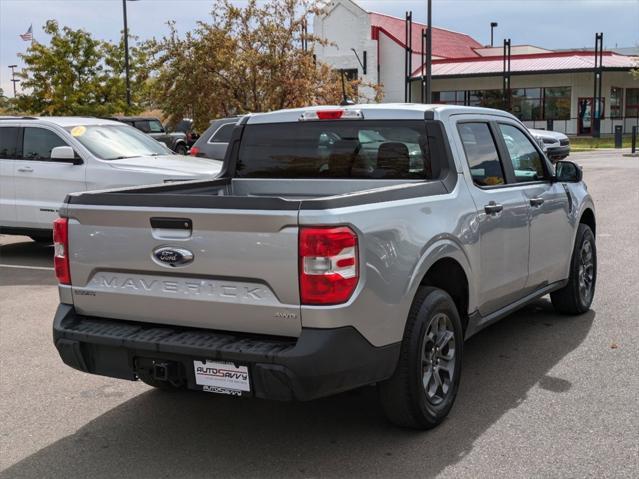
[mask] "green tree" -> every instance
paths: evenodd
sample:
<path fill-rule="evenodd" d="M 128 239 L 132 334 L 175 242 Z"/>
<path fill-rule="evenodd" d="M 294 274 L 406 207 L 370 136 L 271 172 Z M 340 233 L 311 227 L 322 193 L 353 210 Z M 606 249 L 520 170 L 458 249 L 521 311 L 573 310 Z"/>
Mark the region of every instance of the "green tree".
<path fill-rule="evenodd" d="M 21 54 L 25 66 L 21 74 L 23 94 L 16 101 L 19 110 L 46 115 L 89 115 L 100 116 L 127 111 L 125 91 L 123 49 L 122 42 L 116 45 L 109 42 L 94 39 L 91 34 L 81 29 L 76 30 L 66 27 L 60 28 L 55 20 L 48 20 L 42 30 L 51 37 L 48 45 L 34 41 L 25 54 Z M 130 48 L 133 77 L 133 86 L 144 83 L 145 77 L 140 66 L 145 57 L 140 48 Z M 134 96 L 135 102 L 131 110 L 137 110 L 140 98 Z M 136 92 L 137 88 L 132 87 L 132 91 Z"/>
<path fill-rule="evenodd" d="M 0 114 L 4 114 L 8 113 L 10 105 L 10 101 L 9 98 L 4 95 L 4 92 L 2 88 L 0 88 Z"/>
<path fill-rule="evenodd" d="M 211 118 L 251 112 L 258 112 L 316 104 L 338 104 L 343 98 L 340 78 L 329 66 L 315 61 L 312 45 L 325 42 L 311 34 L 303 34 L 303 27 L 310 16 L 321 12 L 314 0 L 268 0 L 264 2 L 249 0 L 242 9 L 225 0 L 221 0 L 212 10 L 210 22 L 200 22 L 194 30 L 181 37 L 171 22 L 169 36 L 148 43 L 149 52 L 154 56 L 149 66 L 153 69 L 152 82 L 156 103 L 174 122 L 185 116 L 193 117 L 197 128 L 205 128 Z M 346 84 L 349 97 L 358 100 L 380 99 L 380 89 L 373 85 L 371 99 L 359 95 L 363 90 L 357 81 Z"/>

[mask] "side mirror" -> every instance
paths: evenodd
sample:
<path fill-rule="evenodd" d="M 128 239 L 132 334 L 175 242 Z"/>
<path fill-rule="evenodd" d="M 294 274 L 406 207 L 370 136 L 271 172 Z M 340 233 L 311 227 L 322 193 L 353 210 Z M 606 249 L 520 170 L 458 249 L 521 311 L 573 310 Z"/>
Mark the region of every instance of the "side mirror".
<path fill-rule="evenodd" d="M 582 181 L 583 175 L 582 168 L 574 162 L 565 160 L 559 160 L 555 165 L 556 172 L 555 177 L 556 181 L 561 182 L 578 182 Z"/>
<path fill-rule="evenodd" d="M 73 163 L 75 165 L 82 164 L 82 160 L 78 157 L 72 147 L 68 146 L 59 146 L 55 147 L 51 150 L 50 157 L 51 159 L 61 161 Z"/>

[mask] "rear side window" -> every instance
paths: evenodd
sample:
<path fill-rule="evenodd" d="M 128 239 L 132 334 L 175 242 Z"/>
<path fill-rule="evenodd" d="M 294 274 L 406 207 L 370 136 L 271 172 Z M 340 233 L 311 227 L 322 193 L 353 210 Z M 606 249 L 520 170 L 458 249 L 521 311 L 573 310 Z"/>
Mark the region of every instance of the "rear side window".
<path fill-rule="evenodd" d="M 512 125 L 500 124 L 499 127 L 508 151 L 513 166 L 515 178 L 517 182 L 523 182 L 543 180 L 546 176 L 541 156 L 527 136 L 520 130 Z"/>
<path fill-rule="evenodd" d="M 246 125 L 242 138 L 236 170 L 237 177 L 334 178 L 424 179 L 432 179 L 432 169 L 425 123 L 421 121 L 338 120 L 334 121 L 315 121 L 281 124 Z"/>
<path fill-rule="evenodd" d="M 477 186 L 491 186 L 503 184 L 505 183 L 504 173 L 495 143 L 488 124 L 481 122 L 476 123 L 464 123 L 458 124 L 458 128 L 473 181 Z"/>
<path fill-rule="evenodd" d="M 18 141 L 19 127 L 0 127 L 0 159 L 17 159 L 19 154 L 18 147 Z"/>
<path fill-rule="evenodd" d="M 67 146 L 67 143 L 60 138 L 56 133 L 42 128 L 28 127 L 24 129 L 23 150 L 23 158 L 29 160 L 51 160 L 51 150 L 56 147 L 61 146 Z"/>
<path fill-rule="evenodd" d="M 149 131 L 153 133 L 159 132 L 163 132 L 165 130 L 164 129 L 160 121 L 156 120 L 150 120 L 148 123 L 149 127 Z"/>
<path fill-rule="evenodd" d="M 218 128 L 211 137 L 209 141 L 211 144 L 216 142 L 221 143 L 226 143 L 230 142 L 233 130 L 235 126 L 235 123 L 228 123 Z"/>

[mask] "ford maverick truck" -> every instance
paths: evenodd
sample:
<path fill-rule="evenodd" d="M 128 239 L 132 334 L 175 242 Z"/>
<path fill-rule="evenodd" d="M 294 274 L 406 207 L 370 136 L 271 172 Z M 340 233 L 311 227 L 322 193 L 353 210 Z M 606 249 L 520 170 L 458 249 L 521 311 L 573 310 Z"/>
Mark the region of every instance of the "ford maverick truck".
<path fill-rule="evenodd" d="M 596 282 L 595 210 L 578 165 L 564 160 L 552 166 L 528 131 L 514 116 L 497 110 L 439 105 L 386 104 L 294 109 L 244 116 L 234 128 L 220 176 L 209 180 L 69 194 L 55 223 L 55 264 L 61 302 L 54 318 L 53 339 L 64 363 L 87 373 L 143 382 L 162 389 L 185 388 L 213 393 L 283 400 L 309 400 L 375 383 L 386 415 L 397 425 L 427 430 L 441 422 L 452 407 L 460 382 L 464 341 L 483 328 L 547 293 L 559 313 L 584 314 L 592 303 Z"/>

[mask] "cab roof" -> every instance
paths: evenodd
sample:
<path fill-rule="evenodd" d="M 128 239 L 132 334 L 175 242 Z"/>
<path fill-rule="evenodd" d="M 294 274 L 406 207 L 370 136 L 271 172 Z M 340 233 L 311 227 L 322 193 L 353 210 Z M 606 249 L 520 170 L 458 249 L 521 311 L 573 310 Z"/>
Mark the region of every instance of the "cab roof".
<path fill-rule="evenodd" d="M 451 115 L 460 114 L 471 114 L 501 116 L 511 118 L 516 118 L 505 111 L 487 108 L 453 105 L 410 103 L 384 103 L 380 104 L 359 104 L 343 106 L 337 105 L 315 106 L 281 110 L 265 113 L 249 114 L 247 124 L 258 124 L 292 122 L 299 121 L 301 116 L 306 112 L 327 110 L 359 110 L 365 119 L 378 120 L 422 120 L 428 117 L 435 119 L 443 119 Z"/>

